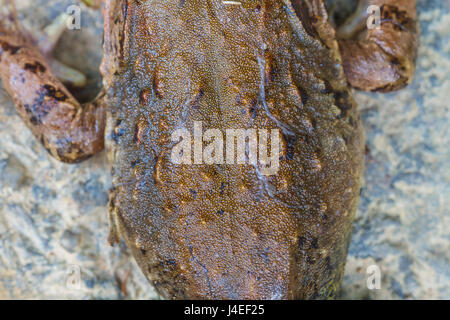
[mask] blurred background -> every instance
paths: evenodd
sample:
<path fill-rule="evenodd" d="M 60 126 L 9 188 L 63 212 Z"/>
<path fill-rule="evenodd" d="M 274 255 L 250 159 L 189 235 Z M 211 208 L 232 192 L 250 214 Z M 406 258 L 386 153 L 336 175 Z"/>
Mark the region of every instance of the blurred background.
<path fill-rule="evenodd" d="M 397 93 L 386 94 L 354 92 L 361 110 L 367 136 L 365 181 L 356 220 L 341 293 L 341 299 L 450 299 L 450 134 L 449 130 L 450 74 L 450 0 L 419 0 L 418 8 L 422 33 L 416 78 L 409 87 Z M 17 116 L 10 98 L 0 85 L 0 299 L 145 299 L 158 297 L 146 280 L 123 244 L 113 248 L 108 245 L 107 192 L 110 184 L 109 167 L 104 152 L 80 165 L 64 165 L 51 158 Z M 101 59 L 102 19 L 100 12 L 89 8 L 75 0 L 16 0 L 19 14 L 25 26 L 31 30 L 41 30 L 73 3 L 81 7 L 81 30 L 67 30 L 55 50 L 55 57 L 82 72 L 88 77 L 88 88 L 76 91 L 76 95 L 83 101 L 91 99 L 102 86 L 98 67 Z M 381 289 L 372 291 L 367 288 L 367 267 L 377 265 L 381 272 Z"/>

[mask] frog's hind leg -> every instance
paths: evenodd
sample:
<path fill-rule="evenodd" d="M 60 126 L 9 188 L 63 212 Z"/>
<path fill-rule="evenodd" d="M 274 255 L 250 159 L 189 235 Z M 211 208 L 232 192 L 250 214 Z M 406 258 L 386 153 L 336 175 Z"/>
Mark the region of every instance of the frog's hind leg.
<path fill-rule="evenodd" d="M 11 96 L 20 115 L 35 135 L 43 144 L 52 156 L 64 162 L 71 163 L 79 162 L 91 156 L 104 148 L 104 132 L 106 113 L 106 108 L 102 94 L 93 102 L 82 105 L 74 98 L 52 71 L 52 66 L 36 46 L 31 37 L 18 26 L 13 14 L 11 10 L 0 21 L 0 75 L 4 86 Z M 11 4 L 11 0 L 4 0 L 7 4 Z"/>
<path fill-rule="evenodd" d="M 414 76 L 419 33 L 416 8 L 416 0 L 362 0 L 355 15 L 340 27 L 337 33 L 345 72 L 349 82 L 355 88 L 367 91 L 380 91 L 385 92 L 400 89 L 409 84 Z M 379 28 L 368 28 L 369 13 L 368 9 L 371 4 L 380 9 L 381 16 Z"/>

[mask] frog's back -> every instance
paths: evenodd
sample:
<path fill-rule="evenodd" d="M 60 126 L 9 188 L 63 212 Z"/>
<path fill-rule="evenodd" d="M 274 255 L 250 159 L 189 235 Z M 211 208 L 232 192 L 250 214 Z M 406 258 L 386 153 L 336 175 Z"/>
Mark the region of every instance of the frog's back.
<path fill-rule="evenodd" d="M 358 114 L 344 77 L 332 32 L 325 27 L 318 31 L 304 20 L 305 29 L 287 1 L 241 1 L 241 5 L 225 4 L 220 1 L 131 1 L 109 0 L 106 5 L 105 56 L 102 68 L 109 96 L 110 108 L 107 133 L 109 153 L 113 164 L 113 192 L 111 211 L 117 226 L 147 277 L 166 298 L 229 298 L 233 299 L 312 298 L 332 296 L 342 277 L 350 231 L 359 193 L 362 164 L 363 135 Z M 225 133 L 227 129 L 279 129 L 282 139 L 279 171 L 275 175 L 263 176 L 258 165 L 192 165 L 171 163 L 172 132 L 183 128 L 193 133 L 195 121 L 201 121 L 204 130 L 213 128 Z"/>

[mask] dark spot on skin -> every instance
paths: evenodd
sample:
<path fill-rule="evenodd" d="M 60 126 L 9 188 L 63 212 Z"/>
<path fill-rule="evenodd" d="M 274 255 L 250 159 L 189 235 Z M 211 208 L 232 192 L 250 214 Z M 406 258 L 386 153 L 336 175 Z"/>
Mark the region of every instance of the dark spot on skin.
<path fill-rule="evenodd" d="M 124 129 L 120 128 L 122 121 L 121 119 L 118 119 L 116 122 L 115 126 L 112 132 L 111 133 L 111 138 L 114 142 L 118 143 L 119 142 L 119 138 L 124 135 Z"/>
<path fill-rule="evenodd" d="M 31 124 L 36 125 L 40 124 L 39 120 L 35 116 L 31 116 L 29 120 L 30 120 Z"/>
<path fill-rule="evenodd" d="M 49 147 L 48 147 L 46 142 L 45 141 L 44 136 L 41 136 L 39 140 L 40 140 L 41 143 L 44 147 L 47 152 L 52 156 L 53 156 L 53 154 Z"/>
<path fill-rule="evenodd" d="M 190 191 L 191 195 L 195 198 L 197 197 L 197 191 L 193 189 L 188 190 Z"/>
<path fill-rule="evenodd" d="M 180 0 L 179 4 L 179 8 L 183 8 L 185 4 L 186 0 Z"/>
<path fill-rule="evenodd" d="M 57 90 L 52 86 L 48 85 L 44 85 L 40 90 L 36 92 L 37 96 L 36 97 L 31 105 L 27 104 L 23 106 L 25 110 L 35 124 L 40 124 L 46 116 L 50 111 L 54 103 L 47 103 L 46 100 L 47 97 L 53 98 L 58 101 L 62 101 L 65 100 L 66 96 L 64 93 Z"/>
<path fill-rule="evenodd" d="M 205 89 L 201 88 L 200 89 L 192 103 L 192 108 L 197 109 L 199 109 L 201 100 L 204 95 L 204 90 Z"/>
<path fill-rule="evenodd" d="M 391 60 L 391 64 L 396 66 L 399 70 L 401 72 L 405 72 L 406 70 L 404 64 L 403 65 L 399 59 L 395 57 L 391 57 L 390 62 Z"/>
<path fill-rule="evenodd" d="M 261 5 L 257 5 L 255 8 L 255 10 L 259 13 L 261 10 Z"/>
<path fill-rule="evenodd" d="M 345 135 L 342 136 L 342 137 L 346 145 L 347 144 L 348 146 L 350 139 L 351 138 Z"/>
<path fill-rule="evenodd" d="M 27 114 L 31 114 L 32 112 L 32 111 L 29 104 L 26 104 L 25 103 L 24 108 L 27 113 Z"/>
<path fill-rule="evenodd" d="M 44 66 L 40 63 L 37 61 L 33 62 L 35 63 L 26 63 L 24 67 L 24 71 L 25 70 L 29 71 L 35 74 L 38 72 L 40 73 L 44 73 L 46 70 L 45 66 Z"/>
<path fill-rule="evenodd" d="M 139 95 L 139 100 L 141 104 L 141 105 L 146 106 L 149 104 L 151 94 L 150 90 L 146 89 L 145 89 L 141 91 Z"/>
<path fill-rule="evenodd" d="M 256 110 L 257 110 L 256 106 L 258 102 L 256 99 L 253 99 L 251 102 L 249 109 L 249 113 L 252 120 L 253 119 L 256 117 Z"/>
<path fill-rule="evenodd" d="M 370 156 L 371 150 L 369 146 L 367 145 L 365 145 L 365 151 L 364 151 L 366 156 Z"/>
<path fill-rule="evenodd" d="M 317 284 L 314 284 L 314 291 L 312 299 L 314 299 L 314 300 L 318 298 L 319 296 L 319 292 Z"/>
<path fill-rule="evenodd" d="M 52 85 L 46 84 L 42 86 L 45 96 L 47 96 L 53 98 L 58 101 L 63 101 L 67 100 L 68 97 L 61 89 L 57 88 L 56 88 Z"/>
<path fill-rule="evenodd" d="M 159 157 L 157 156 L 156 155 L 152 163 L 153 171 L 153 181 L 156 186 L 157 183 L 156 177 L 157 171 L 157 165 Z"/>
<path fill-rule="evenodd" d="M 387 92 L 391 91 L 392 85 L 393 84 L 387 84 L 385 85 L 384 85 L 380 87 L 376 88 L 370 91 L 375 92 Z"/>
<path fill-rule="evenodd" d="M 140 249 L 142 255 L 146 255 L 146 250 L 144 249 Z"/>
<path fill-rule="evenodd" d="M 295 150 L 294 148 L 296 143 L 296 137 L 292 135 L 288 135 L 283 133 L 283 139 L 285 140 L 286 146 L 284 152 L 285 152 L 285 156 L 284 154 L 286 160 L 291 160 L 294 158 Z"/>
<path fill-rule="evenodd" d="M 2 51 L 7 52 L 12 55 L 14 55 L 22 48 L 19 46 L 15 46 L 11 45 L 5 41 L 0 41 L 0 47 Z M 3 52 L 0 52 L 0 56 L 2 53 Z"/>
<path fill-rule="evenodd" d="M 139 125 L 137 124 L 135 124 L 134 131 L 133 141 L 134 143 L 138 143 L 139 141 Z"/>
<path fill-rule="evenodd" d="M 329 81 L 325 80 L 323 80 L 325 88 L 321 90 L 321 93 L 326 94 L 332 93 L 334 90 L 331 85 Z"/>
<path fill-rule="evenodd" d="M 69 141 L 65 140 L 63 141 L 57 141 L 56 145 L 62 146 L 57 149 L 57 158 L 61 161 L 67 163 L 79 163 L 91 157 L 93 155 L 89 154 L 83 156 L 79 156 L 83 153 L 77 145 Z"/>
<path fill-rule="evenodd" d="M 166 260 L 166 264 L 172 266 L 176 266 L 177 264 L 177 262 L 173 259 L 168 259 L 170 260 Z"/>
<path fill-rule="evenodd" d="M 119 138 L 123 135 L 123 131 L 119 129 L 119 130 L 115 131 L 117 130 L 112 131 L 111 136 L 112 140 L 117 143 L 119 142 Z"/>
<path fill-rule="evenodd" d="M 218 215 L 221 216 L 223 215 L 225 211 L 222 209 L 221 209 L 215 213 Z"/>
<path fill-rule="evenodd" d="M 318 238 L 314 238 L 311 240 L 308 234 L 308 237 L 302 236 L 301 235 L 298 239 L 298 245 L 301 250 L 312 249 L 318 249 L 319 247 L 318 242 Z"/>
<path fill-rule="evenodd" d="M 155 94 L 157 98 L 162 99 L 164 98 L 164 96 L 160 88 L 160 81 L 158 76 L 158 72 L 157 69 L 155 69 L 152 81 L 152 87 Z"/>
<path fill-rule="evenodd" d="M 314 238 L 311 242 L 311 248 L 316 249 L 318 249 L 319 245 L 318 247 L 318 238 Z"/>
<path fill-rule="evenodd" d="M 220 195 L 223 195 L 224 193 L 225 187 L 226 185 L 223 181 L 220 186 Z"/>
<path fill-rule="evenodd" d="M 44 136 L 40 136 L 39 140 L 41 144 L 45 147 L 46 147 L 46 142 L 45 144 Z"/>
<path fill-rule="evenodd" d="M 350 116 L 349 119 L 349 123 L 351 126 L 356 128 L 357 126 L 357 124 L 352 116 Z"/>
<path fill-rule="evenodd" d="M 335 105 L 340 109 L 342 113 L 339 117 L 345 117 L 347 113 L 347 111 L 352 110 L 353 106 L 349 93 L 350 92 L 344 91 L 341 92 L 336 92 L 334 96 L 335 100 Z"/>
<path fill-rule="evenodd" d="M 274 61 L 271 57 L 268 62 L 268 68 L 266 71 L 266 75 L 265 79 L 266 81 L 266 85 L 270 82 L 274 81 L 277 74 L 278 74 L 278 70 L 274 63 Z"/>
<path fill-rule="evenodd" d="M 394 57 L 391 58 L 391 63 L 395 65 L 401 65 L 400 60 L 399 62 L 398 58 Z"/>
<path fill-rule="evenodd" d="M 306 90 L 301 87 L 297 85 L 295 86 L 300 97 L 302 104 L 305 105 L 308 103 L 309 97 L 306 91 Z"/>
<path fill-rule="evenodd" d="M 332 272 L 333 268 L 331 264 L 331 260 L 329 256 L 328 255 L 325 259 L 325 264 L 327 269 L 330 275 Z"/>
<path fill-rule="evenodd" d="M 37 95 L 32 104 L 26 104 L 22 107 L 26 110 L 25 111 L 30 117 L 30 121 L 34 124 L 41 124 L 46 116 L 50 111 L 54 103 L 46 103 L 46 98 L 48 97 L 53 98 L 58 101 L 66 100 L 64 99 L 66 98 L 65 94 L 56 90 L 52 86 L 44 85 L 40 90 L 36 92 Z"/>
<path fill-rule="evenodd" d="M 265 248 L 261 254 L 261 256 L 266 264 L 267 262 L 268 264 L 269 260 L 268 254 L 270 249 L 268 247 L 266 248 Z"/>
<path fill-rule="evenodd" d="M 301 236 L 298 239 L 298 244 L 301 250 L 302 248 L 303 250 L 306 241 L 305 237 Z"/>
<path fill-rule="evenodd" d="M 136 167 L 139 162 L 137 160 L 133 160 L 131 163 L 131 167 L 134 168 Z"/>

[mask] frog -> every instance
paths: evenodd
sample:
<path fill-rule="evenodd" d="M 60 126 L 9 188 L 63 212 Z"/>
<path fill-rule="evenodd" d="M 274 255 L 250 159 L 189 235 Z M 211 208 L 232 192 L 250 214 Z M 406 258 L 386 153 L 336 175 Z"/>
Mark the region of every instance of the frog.
<path fill-rule="evenodd" d="M 21 27 L 12 0 L 4 0 L 7 14 L 0 21 L 0 77 L 20 116 L 51 156 L 67 164 L 83 162 L 105 149 L 111 166 L 112 186 L 109 195 L 108 215 L 110 230 L 108 240 L 111 245 L 124 241 L 147 279 L 161 296 L 168 299 L 228 299 L 235 300 L 302 299 L 333 299 L 337 297 L 342 279 L 364 172 L 365 133 L 352 89 L 385 92 L 401 89 L 411 82 L 414 74 L 419 32 L 415 0 L 360 0 L 352 16 L 339 25 L 323 0 L 253 0 L 231 1 L 209 0 L 114 0 L 96 1 L 103 7 L 104 25 L 103 59 L 100 68 L 104 86 L 94 101 L 82 104 L 67 90 L 66 82 L 83 83 L 83 76 L 52 59 L 51 50 L 61 33 L 61 27 L 39 40 Z M 171 157 L 177 144 L 172 135 L 179 130 L 196 131 L 199 122 L 204 128 L 277 130 L 281 137 L 277 155 L 278 171 L 270 176 L 262 174 L 263 163 L 175 163 Z M 380 26 L 368 27 L 369 5 L 380 8 Z"/>

